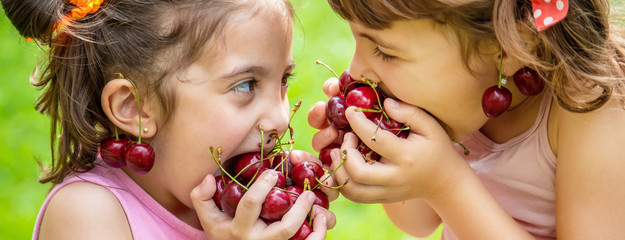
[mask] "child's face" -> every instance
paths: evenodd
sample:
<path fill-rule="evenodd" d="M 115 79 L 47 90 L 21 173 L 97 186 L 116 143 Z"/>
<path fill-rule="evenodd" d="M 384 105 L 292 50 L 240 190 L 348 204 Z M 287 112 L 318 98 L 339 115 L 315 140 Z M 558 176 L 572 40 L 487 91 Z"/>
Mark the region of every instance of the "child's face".
<path fill-rule="evenodd" d="M 287 96 L 287 80 L 294 67 L 291 51 L 292 31 L 291 18 L 287 15 L 276 14 L 270 11 L 262 11 L 252 17 L 244 14 L 229 20 L 223 33 L 224 38 L 216 41 L 215 50 L 207 52 L 178 76 L 182 80 L 170 79 L 176 102 L 176 107 L 170 122 L 159 130 L 152 143 L 156 152 L 155 166 L 150 175 L 155 171 L 162 186 L 184 204 L 190 207 L 189 192 L 208 174 L 216 174 L 220 172 L 210 152 L 209 147 L 221 147 L 223 151 L 222 161 L 243 153 L 260 151 L 261 136 L 257 126 L 262 125 L 264 132 L 265 149 L 271 147 L 275 141 L 267 142 L 271 133 L 283 134 L 287 128 L 290 109 Z"/>
<path fill-rule="evenodd" d="M 401 21 L 394 22 L 390 28 L 382 30 L 374 30 L 355 22 L 349 22 L 356 42 L 356 49 L 350 65 L 351 76 L 359 80 L 361 75 L 375 82 L 380 82 L 381 88 L 387 93 L 405 102 L 425 109 L 437 118 L 453 138 L 461 139 L 478 130 L 488 119 L 482 111 L 481 98 L 485 89 L 496 84 L 498 78 L 497 63 L 492 56 L 477 58 L 469 62 L 475 71 L 472 75 L 463 63 L 459 44 L 455 35 L 452 31 L 441 26 L 436 26 L 432 20 L 423 20 Z"/>

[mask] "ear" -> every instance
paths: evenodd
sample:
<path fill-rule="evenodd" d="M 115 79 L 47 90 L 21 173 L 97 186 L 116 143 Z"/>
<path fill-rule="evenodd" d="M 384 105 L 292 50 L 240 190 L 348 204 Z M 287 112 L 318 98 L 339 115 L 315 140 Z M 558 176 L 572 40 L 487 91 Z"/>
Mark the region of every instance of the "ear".
<path fill-rule="evenodd" d="M 502 74 L 505 76 L 511 76 L 526 65 L 526 63 L 523 59 L 527 60 L 528 59 L 533 59 L 536 57 L 536 53 L 537 39 L 532 30 L 528 28 L 526 24 L 518 23 L 516 25 L 517 27 L 518 35 L 521 39 L 520 45 L 514 48 L 523 49 L 522 51 L 516 54 L 521 54 L 520 58 L 513 57 L 508 54 L 504 51 L 501 55 L 497 54 L 497 62 L 499 65 L 501 60 L 502 66 L 498 66 L 502 68 Z"/>
<path fill-rule="evenodd" d="M 102 108 L 104 112 L 113 124 L 122 130 L 137 137 L 141 135 L 142 138 L 150 138 L 155 135 L 157 128 L 156 120 L 157 114 L 154 109 L 145 98 L 137 98 L 137 94 L 134 86 L 129 80 L 118 78 L 110 81 L 106 84 L 102 92 L 101 99 Z M 147 133 L 144 129 L 148 129 Z"/>

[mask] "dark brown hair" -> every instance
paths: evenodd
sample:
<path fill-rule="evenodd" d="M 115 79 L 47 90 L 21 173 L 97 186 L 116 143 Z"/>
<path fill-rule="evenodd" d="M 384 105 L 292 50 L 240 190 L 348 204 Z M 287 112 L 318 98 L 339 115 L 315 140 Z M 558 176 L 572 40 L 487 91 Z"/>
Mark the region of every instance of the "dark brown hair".
<path fill-rule="evenodd" d="M 71 22 L 59 31 L 50 31 L 75 6 L 64 0 L 1 0 L 5 13 L 22 36 L 36 39 L 47 51 L 47 57 L 35 73 L 38 80 L 34 85 L 44 90 L 35 105 L 40 112 L 49 115 L 51 119 L 51 142 L 52 162 L 39 182 L 60 183 L 69 172 L 89 171 L 93 166 L 99 144 L 103 140 L 112 136 L 114 127 L 102 110 L 100 99 L 103 87 L 119 72 L 133 80 L 140 91 L 141 102 L 150 97 L 157 99 L 165 116 L 170 116 L 175 106 L 173 94 L 165 80 L 178 70 L 182 70 L 197 59 L 207 43 L 217 45 L 221 32 L 230 16 L 239 11 L 258 11 L 262 6 L 256 1 L 210 0 L 105 0 L 98 11 Z M 284 8 L 293 16 L 293 9 L 289 2 L 284 0 Z"/>
<path fill-rule="evenodd" d="M 384 29 L 390 27 L 393 21 L 429 18 L 453 29 L 460 41 L 463 59 L 466 66 L 471 57 L 476 57 L 481 50 L 481 44 L 488 41 L 499 42 L 507 54 L 517 58 L 539 71 L 551 88 L 554 95 L 562 107 L 573 112 L 588 112 L 599 108 L 606 103 L 615 90 L 622 95 L 625 61 L 625 42 L 613 33 L 618 29 L 611 29 L 609 15 L 610 5 L 608 0 L 569 1 L 569 14 L 564 20 L 546 30 L 539 32 L 535 31 L 531 2 L 527 0 L 510 1 L 506 0 L 471 0 L 461 1 L 439 0 L 327 0 L 333 10 L 346 20 L 355 21 L 374 29 Z M 530 30 L 536 42 L 530 47 L 517 30 L 519 25 Z M 536 53 L 532 54 L 532 48 Z"/>

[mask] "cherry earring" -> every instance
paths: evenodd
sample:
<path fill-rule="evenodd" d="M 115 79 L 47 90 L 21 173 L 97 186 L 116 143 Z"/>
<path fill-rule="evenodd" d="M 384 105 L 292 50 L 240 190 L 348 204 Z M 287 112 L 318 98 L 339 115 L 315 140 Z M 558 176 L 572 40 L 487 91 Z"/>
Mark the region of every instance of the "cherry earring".
<path fill-rule="evenodd" d="M 127 147 L 124 153 L 124 157 L 126 161 L 127 166 L 133 171 L 140 174 L 144 174 L 148 172 L 152 169 L 154 162 L 155 156 L 153 148 L 149 144 L 141 142 L 142 138 L 141 139 L 142 130 L 144 131 L 148 128 L 142 129 L 141 124 L 141 110 L 139 98 L 139 93 L 137 88 L 134 82 L 129 78 L 125 78 L 122 74 L 118 74 L 117 78 L 122 78 L 128 80 L 132 85 L 135 91 L 137 98 L 137 103 L 139 114 L 139 134 L 138 139 L 136 143 L 130 143 Z"/>
<path fill-rule="evenodd" d="M 545 84 L 543 78 L 539 75 L 537 71 L 533 69 L 528 67 L 524 67 L 516 72 L 513 76 L 514 82 L 517 87 L 521 93 L 527 96 L 533 96 L 537 95 L 542 92 Z"/>
<path fill-rule="evenodd" d="M 482 97 L 482 107 L 485 114 L 487 116 L 490 118 L 496 118 L 504 112 L 510 107 L 512 97 L 511 93 L 507 88 L 503 87 L 507 82 L 506 78 L 502 78 L 503 51 L 502 47 L 500 47 L 500 60 L 499 79 L 498 84 L 487 89 L 484 93 Z"/>
<path fill-rule="evenodd" d="M 148 133 L 148 128 L 144 128 L 141 130 L 141 114 L 139 114 L 139 134 L 137 142 L 135 143 L 125 138 L 120 140 L 117 129 L 117 127 L 114 127 L 115 134 L 115 138 L 108 139 L 102 142 L 100 146 L 100 154 L 104 162 L 110 166 L 116 168 L 120 168 L 124 166 L 128 166 L 133 171 L 140 174 L 145 174 L 153 167 L 155 156 L 153 148 L 148 143 L 142 143 L 141 133 L 143 131 L 144 133 Z M 128 80 L 132 85 L 135 90 L 137 98 L 137 105 L 140 113 L 140 105 L 138 89 L 132 80 L 123 76 L 122 74 L 119 74 L 115 77 Z"/>

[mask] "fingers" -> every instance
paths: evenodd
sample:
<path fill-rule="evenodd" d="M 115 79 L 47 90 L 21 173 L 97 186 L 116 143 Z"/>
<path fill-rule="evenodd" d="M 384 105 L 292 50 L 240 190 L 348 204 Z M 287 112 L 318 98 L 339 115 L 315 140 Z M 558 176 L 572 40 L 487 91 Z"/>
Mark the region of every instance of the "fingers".
<path fill-rule="evenodd" d="M 411 128 L 411 132 L 417 133 L 421 135 L 430 136 L 432 131 L 436 129 L 442 130 L 442 128 L 435 118 L 421 108 L 411 105 L 389 98 L 387 98 L 384 103 L 385 110 L 389 117 Z"/>
<path fill-rule="evenodd" d="M 271 190 L 277 181 L 277 172 L 272 170 L 265 170 L 260 176 L 256 182 L 251 185 L 247 192 L 243 196 L 238 204 L 233 222 L 236 226 L 240 227 L 242 232 L 249 232 L 259 217 L 263 202 L 264 202 L 267 195 Z"/>
<path fill-rule="evenodd" d="M 323 85 L 323 90 L 327 97 L 329 98 L 339 95 L 340 90 L 339 87 L 339 79 L 335 77 L 332 77 L 325 81 Z"/>
<path fill-rule="evenodd" d="M 372 185 L 397 185 L 402 183 L 397 181 L 404 178 L 397 177 L 398 172 L 397 170 L 397 166 L 389 162 L 386 165 L 375 161 L 372 165 L 363 158 L 361 153 L 356 149 L 351 147 L 358 141 L 358 137 L 352 133 L 347 133 L 345 136 L 345 142 L 344 146 L 346 151 L 346 159 L 343 165 L 347 174 L 350 176 L 350 180 L 361 184 Z"/>
<path fill-rule="evenodd" d="M 339 131 L 336 129 L 330 126 L 327 127 L 314 134 L 312 140 L 312 145 L 313 149 L 317 152 L 319 152 L 325 147 L 334 142 L 339 138 Z"/>
<path fill-rule="evenodd" d="M 276 236 L 280 239 L 286 239 L 294 235 L 300 227 L 303 222 L 305 221 L 315 199 L 314 193 L 310 191 L 304 191 L 298 198 L 294 204 L 288 212 L 283 216 L 282 220 L 274 223 L 268 226 L 266 230 L 267 233 L 271 233 L 272 237 L 276 234 L 283 236 Z"/>
<path fill-rule="evenodd" d="M 330 125 L 329 124 L 327 120 L 326 113 L 327 103 L 322 101 L 316 103 L 313 107 L 311 107 L 308 113 L 308 122 L 310 126 L 316 129 L 321 129 L 325 128 Z"/>
<path fill-rule="evenodd" d="M 337 199 L 339 195 L 339 191 L 334 189 L 328 188 L 329 187 L 336 187 L 337 185 L 335 181 L 333 176 L 331 176 L 328 174 L 324 174 L 321 178 L 320 180 L 322 180 L 324 185 L 320 186 L 320 188 L 323 193 L 325 193 L 328 198 L 329 201 L 331 202 Z M 329 173 L 331 173 L 333 169 L 331 169 Z"/>
<path fill-rule="evenodd" d="M 208 231 L 213 228 L 220 223 L 231 218 L 219 209 L 214 202 L 212 198 L 216 190 L 216 186 L 214 176 L 210 175 L 207 175 L 201 184 L 197 186 L 191 191 L 190 195 L 192 202 L 194 208 L 199 218 L 204 229 Z"/>
<path fill-rule="evenodd" d="M 325 216 L 321 216 L 319 217 L 315 217 L 313 221 L 313 232 L 305 239 L 310 240 L 321 240 L 326 239 L 327 229 L 327 221 Z"/>
<path fill-rule="evenodd" d="M 325 228 L 327 229 L 331 229 L 335 227 L 336 223 L 336 218 L 334 213 L 329 210 L 317 205 L 313 205 L 313 217 L 315 222 L 321 218 L 325 218 L 323 220 L 325 223 Z M 313 222 L 313 228 L 315 224 Z"/>
<path fill-rule="evenodd" d="M 387 158 L 392 163 L 401 159 L 392 156 L 401 155 L 402 151 L 401 149 L 406 149 L 410 146 L 403 144 L 407 140 L 398 138 L 395 134 L 385 130 L 379 129 L 378 126 L 365 117 L 364 113 L 355 111 L 356 107 L 349 107 L 346 111 L 346 116 L 355 134 L 370 148 L 379 154 Z M 375 140 L 371 139 L 375 136 Z M 352 147 L 356 149 L 356 146 Z"/>
<path fill-rule="evenodd" d="M 311 153 L 305 151 L 299 150 L 292 150 L 290 154 L 290 160 L 293 165 L 297 165 L 299 163 L 306 161 L 310 161 L 318 163 L 320 165 L 322 164 L 320 160 L 314 155 Z"/>

